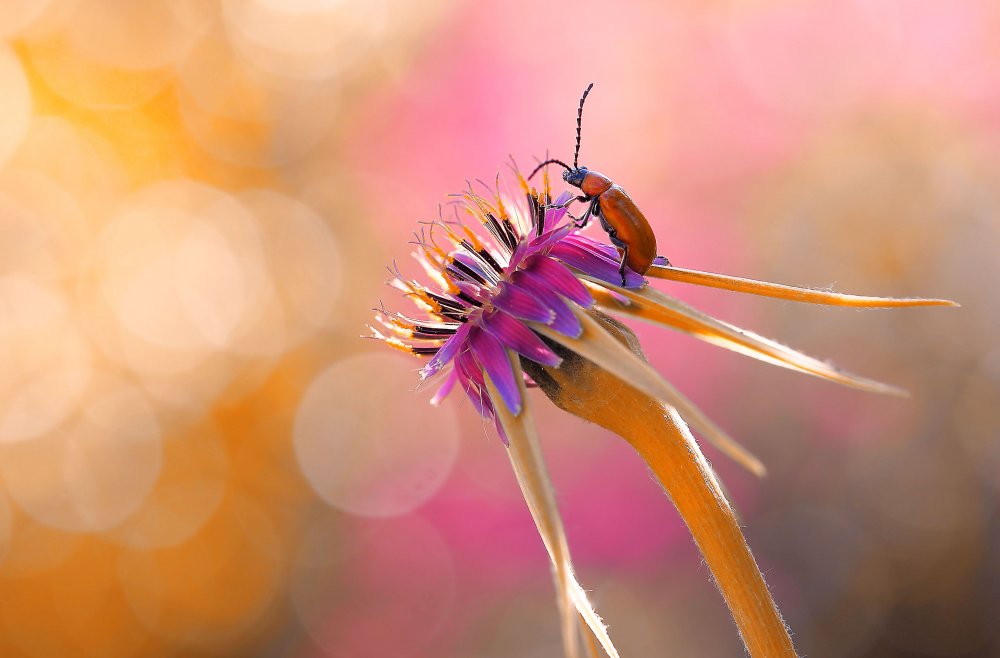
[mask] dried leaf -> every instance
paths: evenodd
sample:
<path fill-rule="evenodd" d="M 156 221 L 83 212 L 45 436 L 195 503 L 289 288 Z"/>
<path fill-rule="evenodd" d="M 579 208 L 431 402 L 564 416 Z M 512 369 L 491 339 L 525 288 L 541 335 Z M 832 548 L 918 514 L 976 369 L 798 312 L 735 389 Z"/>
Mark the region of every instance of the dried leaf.
<path fill-rule="evenodd" d="M 554 495 L 553 488 L 540 448 L 529 406 L 525 404 L 519 414 L 515 416 L 501 403 L 496 408 L 497 417 L 508 439 L 508 453 L 524 497 L 554 566 L 563 616 L 564 643 L 569 656 L 578 656 L 577 613 L 611 658 L 620 658 L 603 623 L 589 602 L 585 593 L 575 577 L 563 527 Z M 519 360 L 512 358 L 515 375 L 520 384 L 520 392 L 523 400 L 528 399 Z M 493 382 L 487 377 L 486 382 L 491 398 L 499 394 Z"/>
<path fill-rule="evenodd" d="M 942 306 L 959 307 L 957 303 L 942 299 L 902 298 L 888 298 L 845 294 L 773 283 L 756 280 L 670 266 L 653 265 L 645 276 L 769 297 L 773 297 L 792 301 L 840 306 L 876 308 L 903 307 Z"/>
<path fill-rule="evenodd" d="M 758 459 L 729 436 L 646 362 L 623 345 L 610 334 L 586 311 L 574 305 L 573 309 L 585 329 L 579 338 L 571 338 L 554 331 L 543 325 L 532 323 L 532 328 L 548 338 L 587 359 L 650 396 L 676 408 L 702 436 L 725 454 L 758 476 L 763 476 L 767 470 Z"/>
<path fill-rule="evenodd" d="M 831 365 L 776 342 L 707 315 L 650 287 L 637 290 L 629 290 L 591 279 L 588 286 L 602 311 L 628 315 L 682 331 L 705 341 L 768 363 L 811 375 L 860 390 L 904 397 L 908 395 L 903 389 L 842 371 Z M 624 297 L 627 301 L 608 293 L 607 288 Z"/>

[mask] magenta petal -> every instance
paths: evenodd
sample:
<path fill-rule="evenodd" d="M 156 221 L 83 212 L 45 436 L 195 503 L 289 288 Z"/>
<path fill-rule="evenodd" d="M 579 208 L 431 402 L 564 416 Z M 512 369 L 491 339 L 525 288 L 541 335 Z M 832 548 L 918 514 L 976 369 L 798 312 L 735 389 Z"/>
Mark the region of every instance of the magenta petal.
<path fill-rule="evenodd" d="M 614 285 L 621 285 L 622 281 L 619 271 L 619 262 L 599 253 L 594 252 L 579 245 L 564 241 L 555 245 L 549 253 L 549 255 L 558 259 L 567 265 L 575 268 L 586 274 Z M 630 288 L 643 287 L 646 279 L 626 267 L 625 272 L 625 287 Z"/>
<path fill-rule="evenodd" d="M 488 302 L 488 296 L 479 285 L 459 280 L 451 279 L 452 284 L 462 293 L 468 297 L 475 300 L 481 304 Z"/>
<path fill-rule="evenodd" d="M 455 360 L 455 370 L 468 398 L 481 416 L 488 418 L 493 415 L 493 409 L 485 390 L 485 385 L 479 367 L 470 351 L 461 353 Z"/>
<path fill-rule="evenodd" d="M 487 418 L 493 417 L 494 411 L 488 395 L 485 388 L 481 387 L 470 380 L 465 383 L 464 388 L 467 396 L 480 416 Z"/>
<path fill-rule="evenodd" d="M 595 241 L 583 235 L 575 234 L 568 237 L 565 242 L 580 248 L 606 261 L 610 261 L 616 269 L 620 266 L 621 254 L 617 248 L 611 245 Z M 646 280 L 641 275 L 626 267 L 626 288 L 642 287 Z M 621 285 L 621 277 L 617 276 L 613 279 L 606 279 L 616 285 Z M 656 258 L 666 261 L 662 256 Z"/>
<path fill-rule="evenodd" d="M 499 418 L 494 415 L 494 423 L 499 436 L 501 440 L 505 446 L 509 446 L 509 440 Z"/>
<path fill-rule="evenodd" d="M 544 250 L 548 247 L 566 238 L 576 227 L 571 224 L 567 224 L 546 232 L 536 238 L 530 243 L 530 247 L 533 252 L 540 252 Z"/>
<path fill-rule="evenodd" d="M 514 274 L 513 279 L 518 285 L 529 291 L 547 306 L 553 310 L 555 318 L 548 326 L 562 334 L 576 338 L 581 336 L 583 329 L 579 320 L 572 311 L 563 297 L 556 293 L 548 286 L 546 281 L 538 275 L 531 272 L 520 271 Z"/>
<path fill-rule="evenodd" d="M 554 226 L 565 217 L 568 210 L 568 206 L 564 206 L 569 200 L 572 196 L 568 191 L 564 191 L 553 202 L 555 206 L 563 206 L 563 207 L 550 208 L 546 213 L 545 220 L 545 226 L 550 227 Z"/>
<path fill-rule="evenodd" d="M 470 334 L 470 342 L 474 356 L 482 368 L 490 378 L 503 401 L 512 414 L 518 415 L 522 407 L 522 403 L 519 388 L 507 351 L 501 343 L 488 332 L 475 328 Z"/>
<path fill-rule="evenodd" d="M 489 281 L 492 276 L 485 271 L 480 261 L 474 257 L 466 253 L 457 250 L 452 256 L 455 261 L 459 262 L 473 271 L 484 280 Z"/>
<path fill-rule="evenodd" d="M 482 373 L 471 351 L 471 350 L 463 352 L 455 358 L 455 363 L 460 379 L 464 385 L 468 382 L 484 388 L 485 385 Z"/>
<path fill-rule="evenodd" d="M 515 269 L 525 257 L 531 253 L 531 250 L 528 243 L 522 240 L 518 242 L 511 256 L 505 269 L 510 270 Z"/>
<path fill-rule="evenodd" d="M 544 279 L 553 290 L 582 306 L 587 307 L 593 304 L 593 299 L 590 293 L 582 283 L 562 264 L 546 256 L 538 256 L 531 259 L 525 270 L 537 275 Z"/>
<path fill-rule="evenodd" d="M 437 407 L 450 393 L 458 379 L 457 368 L 453 368 L 448 374 L 444 381 L 430 400 L 430 404 Z"/>
<path fill-rule="evenodd" d="M 441 347 L 431 360 L 421 369 L 420 374 L 421 380 L 425 380 L 432 376 L 441 370 L 448 362 L 452 360 L 465 343 L 468 336 L 469 326 L 467 323 L 463 323 L 457 330 L 455 334 L 448 339 Z"/>
<path fill-rule="evenodd" d="M 612 260 L 618 260 L 620 255 L 616 247 L 606 243 L 596 241 L 585 235 L 578 233 L 567 237 L 566 242 L 580 247 L 588 251 L 602 255 Z"/>
<path fill-rule="evenodd" d="M 496 310 L 491 314 L 484 316 L 482 326 L 503 344 L 529 359 L 543 365 L 558 366 L 562 360 L 538 338 L 536 334 L 519 321 L 501 310 Z"/>
<path fill-rule="evenodd" d="M 600 275 L 605 274 L 606 264 L 599 256 L 567 241 L 563 241 L 552 248 L 549 255 L 558 259 L 562 262 L 587 274 L 599 278 L 604 278 Z"/>
<path fill-rule="evenodd" d="M 494 306 L 503 310 L 519 319 L 539 322 L 547 324 L 554 318 L 554 312 L 542 303 L 539 299 L 514 285 L 507 283 L 502 283 L 500 293 L 492 299 Z"/>

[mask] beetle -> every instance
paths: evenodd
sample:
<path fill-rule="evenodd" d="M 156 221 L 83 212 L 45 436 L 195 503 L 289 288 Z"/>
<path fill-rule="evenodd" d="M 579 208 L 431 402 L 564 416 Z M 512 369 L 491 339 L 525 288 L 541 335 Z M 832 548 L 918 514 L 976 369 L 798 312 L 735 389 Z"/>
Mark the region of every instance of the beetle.
<path fill-rule="evenodd" d="M 582 95 L 578 109 L 576 142 L 572 167 L 557 159 L 549 159 L 542 162 L 529 174 L 529 180 L 541 169 L 550 164 L 558 164 L 566 170 L 562 175 L 565 182 L 579 189 L 584 193 L 568 201 L 565 205 L 578 201 L 589 204 L 580 218 L 570 216 L 580 228 L 586 226 L 592 216 L 597 217 L 621 255 L 619 271 L 623 287 L 626 283 L 625 272 L 626 267 L 641 275 L 648 271 L 657 255 L 656 239 L 653 231 L 646 218 L 634 202 L 622 188 L 605 175 L 577 164 L 581 142 L 582 118 L 584 104 L 594 84 L 592 82 Z"/>

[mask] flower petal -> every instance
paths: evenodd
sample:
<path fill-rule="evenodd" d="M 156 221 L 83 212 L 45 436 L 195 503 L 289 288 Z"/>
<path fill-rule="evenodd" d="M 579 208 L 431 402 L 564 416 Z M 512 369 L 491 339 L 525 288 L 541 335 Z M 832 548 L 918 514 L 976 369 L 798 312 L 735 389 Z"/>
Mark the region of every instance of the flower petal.
<path fill-rule="evenodd" d="M 599 252 L 588 249 L 578 244 L 572 243 L 567 239 L 553 246 L 549 253 L 549 255 L 582 272 L 616 285 L 621 284 L 620 263 Z M 626 288 L 637 288 L 645 284 L 646 279 L 629 269 L 625 268 Z"/>
<path fill-rule="evenodd" d="M 481 305 L 486 303 L 489 299 L 489 296 L 480 285 L 474 284 L 466 281 L 450 279 L 452 285 L 468 298 L 477 302 Z"/>
<path fill-rule="evenodd" d="M 421 380 L 425 380 L 432 376 L 441 370 L 447 363 L 453 359 L 458 352 L 464 345 L 467 339 L 470 326 L 468 323 L 463 323 L 457 330 L 455 334 L 448 339 L 440 348 L 432 359 L 421 369 L 420 374 Z"/>
<path fill-rule="evenodd" d="M 553 320 L 555 316 L 554 311 L 542 303 L 538 298 L 521 288 L 510 283 L 502 283 L 500 293 L 494 296 L 492 300 L 494 306 L 503 310 L 517 318 L 529 321 L 543 322 L 547 324 Z"/>
<path fill-rule="evenodd" d="M 511 413 L 515 415 L 521 414 L 522 402 L 519 390 L 519 384 L 514 375 L 507 349 L 495 338 L 489 333 L 477 327 L 471 331 L 469 340 L 472 351 L 482 369 L 496 386 L 502 400 Z"/>
<path fill-rule="evenodd" d="M 566 242 L 582 248 L 591 252 L 603 255 L 612 260 L 618 260 L 620 256 L 617 248 L 607 243 L 598 241 L 593 239 L 588 236 L 578 232 L 568 237 Z"/>
<path fill-rule="evenodd" d="M 616 271 L 620 266 L 622 251 L 613 245 L 603 242 L 596 241 L 578 232 L 567 237 L 565 244 L 571 244 L 614 264 Z M 630 281 L 629 273 L 633 274 L 645 284 L 645 280 L 640 275 L 629 268 L 626 268 L 626 287 L 631 288 L 642 287 L 642 285 L 634 285 Z M 621 284 L 621 279 L 619 275 L 611 281 L 617 285 Z M 661 257 L 653 260 L 658 262 Z"/>
<path fill-rule="evenodd" d="M 566 224 L 562 226 L 543 233 L 540 237 L 536 238 L 529 244 L 532 251 L 539 252 L 543 251 L 548 247 L 562 240 L 572 232 L 576 227 L 572 224 Z"/>
<path fill-rule="evenodd" d="M 515 273 L 512 278 L 515 283 L 528 291 L 554 311 L 555 319 L 548 325 L 553 329 L 563 334 L 573 337 L 579 337 L 583 330 L 577 317 L 570 309 L 566 300 L 546 285 L 546 281 L 535 274 L 529 272 L 521 271 Z"/>
<path fill-rule="evenodd" d="M 546 256 L 535 256 L 526 264 L 525 271 L 544 280 L 546 284 L 558 293 L 584 307 L 588 307 L 593 304 L 593 298 L 587 289 L 566 266 Z"/>
<path fill-rule="evenodd" d="M 510 443 L 509 438 L 503 425 L 499 418 L 494 414 L 493 418 L 494 420 L 494 425 L 500 439 L 505 446 L 509 447 Z"/>
<path fill-rule="evenodd" d="M 459 380 L 468 397 L 479 414 L 485 418 L 493 417 L 494 410 L 486 391 L 482 373 L 471 352 L 472 351 L 464 351 L 455 358 L 455 366 Z"/>
<path fill-rule="evenodd" d="M 483 328 L 505 345 L 520 354 L 540 364 L 551 366 L 558 366 L 562 360 L 548 347 L 539 339 L 537 335 L 523 324 L 502 310 L 498 309 L 484 317 L 482 323 Z"/>
<path fill-rule="evenodd" d="M 560 222 L 566 215 L 568 208 L 567 202 L 574 196 L 569 192 L 564 190 L 553 202 L 554 207 L 549 208 L 546 213 L 545 220 L 545 226 L 550 227 L 554 226 Z"/>
<path fill-rule="evenodd" d="M 448 396 L 458 379 L 457 369 L 453 368 L 449 373 L 430 401 L 430 404 L 434 406 L 439 406 L 442 401 Z"/>
<path fill-rule="evenodd" d="M 457 251 L 451 255 L 454 260 L 475 273 L 478 277 L 484 281 L 496 280 L 496 274 L 492 272 L 488 272 L 481 261 L 476 257 L 462 251 Z"/>

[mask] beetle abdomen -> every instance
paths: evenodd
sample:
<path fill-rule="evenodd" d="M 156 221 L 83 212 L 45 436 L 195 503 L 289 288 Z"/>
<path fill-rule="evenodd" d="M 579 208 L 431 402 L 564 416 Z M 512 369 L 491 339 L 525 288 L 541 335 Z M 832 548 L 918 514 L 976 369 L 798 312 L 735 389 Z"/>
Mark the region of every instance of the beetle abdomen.
<path fill-rule="evenodd" d="M 625 265 L 639 274 L 646 274 L 657 254 L 656 238 L 648 222 L 637 206 L 619 185 L 613 185 L 600 196 L 600 213 L 606 223 L 614 230 L 616 239 L 629 246 Z"/>

